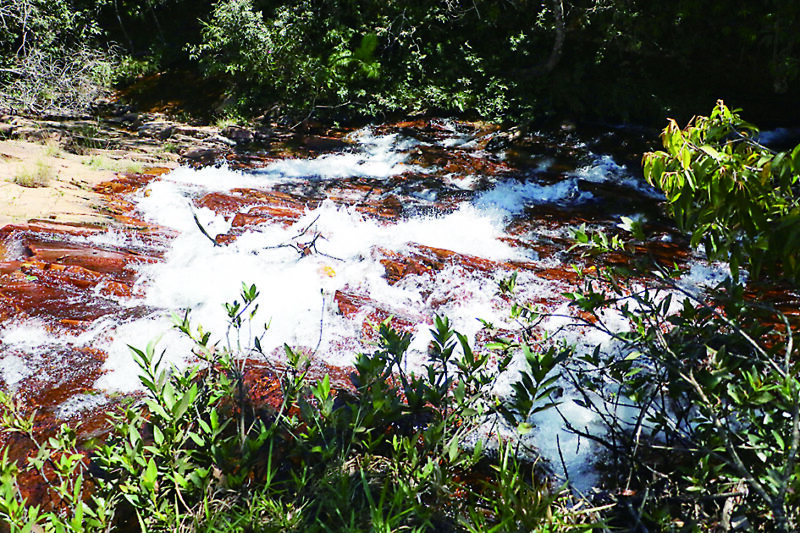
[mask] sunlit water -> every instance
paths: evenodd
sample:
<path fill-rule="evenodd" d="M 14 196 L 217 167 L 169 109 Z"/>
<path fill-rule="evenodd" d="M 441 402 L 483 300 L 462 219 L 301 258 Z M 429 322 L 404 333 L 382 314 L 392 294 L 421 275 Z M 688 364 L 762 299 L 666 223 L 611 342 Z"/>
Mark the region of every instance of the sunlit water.
<path fill-rule="evenodd" d="M 152 310 L 144 316 L 121 323 L 103 318 L 79 336 L 56 336 L 34 320 L 8 324 L 0 333 L 0 373 L 8 388 L 37 372 L 37 362 L 56 346 L 96 346 L 109 354 L 96 388 L 107 393 L 135 391 L 139 386 L 136 367 L 127 345 L 143 346 L 155 338 L 169 361 L 179 366 L 192 362 L 191 344 L 171 327 L 170 313 L 191 309 L 191 321 L 217 334 L 220 341 L 228 323 L 222 305 L 237 297 L 243 283 L 256 285 L 261 293 L 255 329 L 270 325 L 261 342 L 265 353 L 278 355 L 283 344 L 314 350 L 316 358 L 330 365 L 347 367 L 357 352 L 371 349 L 362 336 L 363 321 L 369 309 L 350 319 L 340 314 L 334 299 L 337 290 L 357 294 L 398 315 L 418 322 L 407 360 L 408 371 L 420 368 L 426 361 L 431 317 L 436 313 L 448 316 L 456 329 L 473 339 L 482 326 L 479 318 L 509 329 L 508 306 L 497 294 L 497 282 L 510 273 L 504 269 L 488 273 L 451 265 L 431 275 L 408 275 L 392 286 L 380 261 L 387 252 L 410 253 L 419 244 L 499 262 L 531 262 L 547 268 L 562 266 L 558 254 L 541 259 L 533 249 L 506 243 L 509 225 L 539 206 L 580 206 L 596 200 L 584 184 L 608 183 L 631 190 L 648 199 L 658 195 L 613 158 L 584 151 L 587 163 L 565 172 L 558 181 L 532 179 L 531 175 L 549 170 L 548 160 L 520 175 L 511 174 L 486 180 L 481 176 L 442 176 L 440 189 L 419 188 L 409 193 L 419 205 L 435 201 L 444 193 L 465 193 L 455 207 L 424 210 L 392 220 L 378 220 L 328 200 L 289 226 L 265 223 L 250 228 L 229 245 L 216 246 L 199 231 L 194 215 L 211 236 L 229 231 L 232 219 L 194 206 L 193 200 L 213 191 L 225 192 L 235 188 L 272 189 L 358 176 L 380 181 L 408 174 L 426 175 L 437 170 L 409 164 L 410 154 L 424 142 L 396 134 L 380 135 L 367 128 L 352 135 L 353 149 L 308 159 L 285 159 L 254 171 L 239 172 L 223 168 L 179 168 L 132 195 L 140 218 L 179 233 L 167 245 L 164 262 L 140 266 L 135 298 L 120 302 L 126 306 L 145 306 Z M 554 465 L 560 465 L 558 444 L 573 482 L 584 490 L 594 482 L 589 460 L 593 447 L 563 430 L 561 415 L 551 410 L 536 418 L 537 429 L 529 439 Z M 563 281 L 542 278 L 532 272 L 520 271 L 517 282 L 520 298 L 535 301 L 556 301 L 570 286 Z M 560 411 L 579 428 L 593 427 L 599 422 L 566 391 Z M 73 396 L 59 411 L 64 416 L 104 402 L 105 394 Z M 610 340 L 599 333 L 568 330 L 561 335 L 588 348 Z M 693 288 L 725 274 L 697 265 L 684 282 Z M 126 233 L 110 233 L 88 238 L 96 243 L 136 245 Z M 439 142 L 442 148 L 462 148 L 476 142 L 472 136 L 456 133 Z M 305 241 L 318 234 L 315 253 L 305 256 L 284 245 Z M 516 371 L 499 376 L 495 392 L 507 395 Z M 541 228 L 541 235 L 568 236 L 570 227 Z M 567 303 L 560 303 L 550 311 L 568 314 Z M 625 327 L 622 317 L 608 316 L 609 322 Z M 563 319 L 551 319 L 547 326 L 555 330 Z M 21 358 L 20 353 L 39 354 Z"/>

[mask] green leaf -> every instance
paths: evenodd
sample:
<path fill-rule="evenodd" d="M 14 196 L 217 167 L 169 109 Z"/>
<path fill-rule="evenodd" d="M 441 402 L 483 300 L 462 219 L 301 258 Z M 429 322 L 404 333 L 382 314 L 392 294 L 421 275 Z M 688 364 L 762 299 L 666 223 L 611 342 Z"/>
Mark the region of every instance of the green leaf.
<path fill-rule="evenodd" d="M 142 476 L 141 481 L 142 487 L 151 492 L 154 490 L 157 477 L 157 467 L 155 461 L 151 457 L 147 464 L 147 466 Z"/>
<path fill-rule="evenodd" d="M 709 145 L 703 145 L 699 147 L 702 152 L 709 156 L 716 161 L 720 159 L 721 157 L 718 151 Z"/>

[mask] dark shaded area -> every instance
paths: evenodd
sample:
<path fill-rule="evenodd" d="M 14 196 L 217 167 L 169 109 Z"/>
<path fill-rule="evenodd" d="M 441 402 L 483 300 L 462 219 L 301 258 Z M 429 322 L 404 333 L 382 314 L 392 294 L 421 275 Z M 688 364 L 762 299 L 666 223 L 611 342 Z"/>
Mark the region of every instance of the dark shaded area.
<path fill-rule="evenodd" d="M 753 2 L 712 0 L 657 3 L 640 0 L 586 0 L 533 2 L 529 0 L 477 0 L 469 2 L 384 2 L 376 0 L 221 0 L 217 1 L 161 0 L 136 1 L 30 0 L 8 8 L 0 37 L 0 84 L 14 84 L 27 74 L 19 66 L 32 54 L 42 52 L 53 62 L 86 46 L 114 50 L 123 57 L 111 79 L 130 88 L 124 98 L 145 108 L 203 116 L 265 117 L 290 123 L 309 118 L 344 123 L 354 118 L 383 120 L 407 114 L 452 115 L 517 123 L 554 117 L 661 125 L 667 115 L 683 123 L 721 98 L 732 108 L 745 108 L 750 119 L 768 129 L 800 123 L 800 107 L 794 105 L 800 96 L 800 4 L 784 1 Z M 22 4 L 34 6 L 31 17 L 23 16 Z"/>

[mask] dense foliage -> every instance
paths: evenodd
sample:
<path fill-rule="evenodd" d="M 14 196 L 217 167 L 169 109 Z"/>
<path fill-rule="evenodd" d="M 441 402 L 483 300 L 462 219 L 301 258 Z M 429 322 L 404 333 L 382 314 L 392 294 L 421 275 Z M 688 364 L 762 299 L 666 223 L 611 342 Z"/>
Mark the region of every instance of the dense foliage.
<path fill-rule="evenodd" d="M 304 0 L 296 3 L 277 0 L 147 0 L 106 0 L 95 2 L 84 0 L 3 0 L 0 4 L 0 59 L 4 85 L 25 79 L 23 66 L 28 56 L 45 54 L 51 64 L 67 60 L 79 49 L 106 56 L 113 49 L 119 67 L 115 80 L 130 82 L 132 76 L 166 69 L 200 71 L 226 88 L 218 106 L 225 112 L 254 116 L 270 111 L 275 115 L 344 117 L 418 111 L 473 112 L 489 118 L 536 118 L 557 111 L 594 117 L 660 120 L 666 110 L 677 114 L 719 97 L 777 110 L 797 96 L 800 52 L 796 27 L 800 18 L 800 6 L 779 0 L 758 5 L 743 1 L 680 1 L 662 5 L 651 2 L 623 0 L 476 1 L 382 2 L 374 0 Z"/>
<path fill-rule="evenodd" d="M 245 346 L 239 344 L 255 315 L 256 287 L 243 287 L 242 299 L 227 306 L 230 325 L 226 349 L 211 341 L 211 334 L 191 325 L 187 315 L 176 319 L 176 327 L 194 341 L 194 351 L 205 363 L 182 371 L 163 364 L 152 343 L 144 350 L 133 349 L 146 395 L 141 402 L 113 415 L 113 434 L 87 458 L 78 451 L 75 430 L 64 426 L 53 437 L 39 442 L 34 431 L 34 418 L 10 397 L 3 395 L 2 429 L 31 440 L 36 452 L 21 469 L 47 483 L 53 509 L 29 504 L 21 498 L 18 485 L 20 467 L 4 453 L 0 466 L 0 517 L 17 530 L 86 531 L 133 528 L 145 531 L 217 530 L 232 531 L 539 531 L 578 526 L 585 512 L 566 514 L 556 502 L 560 496 L 532 461 L 523 459 L 512 442 L 497 436 L 491 424 L 486 435 L 477 429 L 491 421 L 499 403 L 509 418 L 529 419 L 531 403 L 519 400 L 545 388 L 554 367 L 535 355 L 515 398 L 500 400 L 490 393 L 497 375 L 507 370 L 509 356 L 490 364 L 489 353 L 475 354 L 464 336 L 452 330 L 446 318 L 435 318 L 429 362 L 420 374 L 406 373 L 403 359 L 412 337 L 381 323 L 376 351 L 357 356 L 351 386 L 335 389 L 328 375 L 311 380 L 309 356 L 286 346 L 285 368 L 277 374 L 280 389 L 275 410 L 254 403 L 243 380 L 247 358 L 262 355 L 258 337 Z"/>
<path fill-rule="evenodd" d="M 567 429 L 593 442 L 601 451 L 600 467 L 606 471 L 605 483 L 619 494 L 616 511 L 609 516 L 612 523 L 636 530 L 756 530 L 795 531 L 800 523 L 800 463 L 800 361 L 797 348 L 797 322 L 769 305 L 744 297 L 744 287 L 729 281 L 703 295 L 682 285 L 680 268 L 665 268 L 640 257 L 632 270 L 609 268 L 581 272 L 584 288 L 568 295 L 580 312 L 574 326 L 600 331 L 610 340 L 564 359 L 562 378 L 579 394 L 579 403 L 602 420 L 601 429 L 586 427 L 564 418 Z M 580 231 L 576 234 L 580 243 L 593 253 L 632 253 L 635 243 Z M 516 305 L 530 329 L 544 316 L 521 301 Z"/>
<path fill-rule="evenodd" d="M 109 83 L 113 61 L 109 53 L 95 45 L 94 39 L 102 32 L 90 10 L 76 7 L 68 0 L 0 0 L 0 102 L 0 107 L 7 110 L 32 112 L 83 112 L 103 93 L 103 87 Z"/>
<path fill-rule="evenodd" d="M 800 159 L 800 144 L 789 152 L 775 152 L 758 143 L 758 129 L 742 120 L 736 112 L 731 112 L 720 100 L 709 117 L 699 116 L 682 131 L 673 120 L 663 132 L 663 142 L 666 152 L 647 153 L 644 159 L 645 178 L 667 194 L 668 210 L 680 228 L 691 232 L 693 246 L 703 244 L 709 259 L 730 260 L 733 274 L 738 274 L 739 264 L 746 264 L 751 274 L 756 276 L 763 271 L 797 280 L 800 275 Z"/>

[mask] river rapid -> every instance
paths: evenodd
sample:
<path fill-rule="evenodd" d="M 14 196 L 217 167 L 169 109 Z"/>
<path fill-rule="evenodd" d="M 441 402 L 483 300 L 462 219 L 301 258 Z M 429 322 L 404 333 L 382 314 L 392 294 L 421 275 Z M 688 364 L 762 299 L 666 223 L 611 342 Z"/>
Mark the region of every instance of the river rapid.
<path fill-rule="evenodd" d="M 243 284 L 255 284 L 261 293 L 255 327 L 269 326 L 261 341 L 267 359 L 251 361 L 254 367 L 281 364 L 284 344 L 312 353 L 318 373 L 333 372 L 343 383 L 356 353 L 373 349 L 375 324 L 392 316 L 397 327 L 414 334 L 406 363 L 409 372 L 425 364 L 433 315 L 444 315 L 480 349 L 490 338 L 479 318 L 494 324 L 499 331 L 511 335 L 518 326 L 509 319 L 509 302 L 498 294 L 498 282 L 516 271 L 519 297 L 559 316 L 572 313 L 564 293 L 576 290 L 579 283 L 571 264 L 589 264 L 571 249 L 571 232 L 582 224 L 616 233 L 626 217 L 642 222 L 653 237 L 653 250 L 687 265 L 686 285 L 699 288 L 720 281 L 727 272 L 687 253 L 684 242 L 659 214 L 660 194 L 645 183 L 637 164 L 643 150 L 653 146 L 654 132 L 618 127 L 557 127 L 511 143 L 491 125 L 447 120 L 421 120 L 290 139 L 219 165 L 202 168 L 182 167 L 163 175 L 122 178 L 106 189 L 109 204 L 123 223 L 116 229 L 31 224 L 3 228 L 0 270 L 0 376 L 4 385 L 46 416 L 44 426 L 90 419 L 141 388 L 128 345 L 143 347 L 156 338 L 166 360 L 180 367 L 194 362 L 190 343 L 172 328 L 171 313 L 185 313 L 222 341 L 228 323 L 223 304 L 237 298 Z M 560 464 L 558 442 L 573 483 L 584 489 L 595 483 L 591 446 L 563 430 L 561 416 L 549 411 L 539 416 L 528 442 L 550 461 Z M 560 410 L 579 428 L 598 424 L 567 389 Z M 559 336 L 587 349 L 610 340 L 599 333 L 568 327 Z M 515 361 L 510 371 L 498 377 L 494 392 L 506 395 L 522 361 Z M 543 326 L 555 331 L 569 319 L 553 318 Z M 626 327 L 621 317 L 608 316 L 608 321 Z"/>

